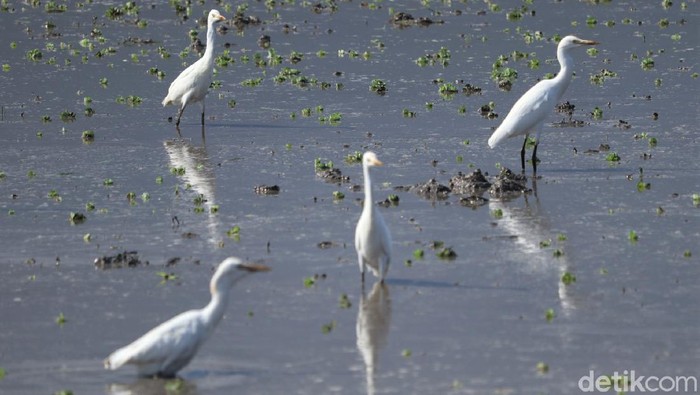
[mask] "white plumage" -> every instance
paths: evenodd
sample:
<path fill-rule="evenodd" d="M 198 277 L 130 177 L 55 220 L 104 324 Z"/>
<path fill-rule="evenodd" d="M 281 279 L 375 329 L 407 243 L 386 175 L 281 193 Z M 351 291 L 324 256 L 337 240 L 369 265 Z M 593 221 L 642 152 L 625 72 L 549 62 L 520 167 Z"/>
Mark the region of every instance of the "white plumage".
<path fill-rule="evenodd" d="M 176 124 L 179 127 L 181 117 L 187 105 L 196 102 L 200 102 L 202 111 L 201 114 L 201 122 L 204 126 L 204 120 L 205 104 L 204 100 L 211 82 L 214 63 L 214 49 L 216 32 L 215 31 L 214 24 L 227 19 L 214 9 L 209 12 L 207 22 L 207 36 L 205 54 L 198 60 L 185 69 L 170 85 L 167 96 L 162 101 L 163 106 L 174 104 L 180 106 L 177 117 Z"/>
<path fill-rule="evenodd" d="M 372 184 L 370 176 L 370 168 L 376 166 L 382 166 L 383 162 L 379 161 L 374 153 L 368 151 L 363 154 L 362 160 L 364 180 L 364 189 L 365 197 L 363 205 L 363 209 L 356 228 L 355 235 L 355 246 L 357 253 L 363 283 L 366 267 L 370 268 L 375 276 L 379 277 L 381 282 L 383 282 L 391 260 L 391 237 L 388 229 L 379 210 L 374 206 L 372 195 Z"/>
<path fill-rule="evenodd" d="M 105 369 L 115 370 L 126 364 L 135 365 L 140 376 L 153 376 L 172 377 L 181 369 L 188 364 L 195 355 L 199 348 L 210 335 L 223 316 L 227 303 L 229 290 L 239 280 L 249 273 L 269 270 L 268 266 L 242 263 L 238 258 L 229 257 L 220 264 L 211 281 L 210 288 L 212 297 L 210 302 L 204 308 L 185 312 L 178 315 L 152 329 L 134 342 L 115 351 L 104 360 Z"/>
<path fill-rule="evenodd" d="M 532 158 L 533 172 L 536 172 L 537 160 L 536 154 L 540 133 L 545 120 L 564 94 L 572 78 L 573 59 L 570 52 L 574 48 L 584 45 L 597 45 L 595 41 L 580 39 L 574 36 L 566 36 L 559 42 L 557 50 L 557 56 L 561 69 L 555 78 L 541 81 L 528 90 L 514 105 L 504 120 L 488 140 L 489 147 L 494 148 L 504 140 L 513 136 L 526 135 L 521 152 L 521 164 L 524 171 L 525 165 L 524 155 L 526 143 L 530 133 L 536 132 L 536 140 Z"/>

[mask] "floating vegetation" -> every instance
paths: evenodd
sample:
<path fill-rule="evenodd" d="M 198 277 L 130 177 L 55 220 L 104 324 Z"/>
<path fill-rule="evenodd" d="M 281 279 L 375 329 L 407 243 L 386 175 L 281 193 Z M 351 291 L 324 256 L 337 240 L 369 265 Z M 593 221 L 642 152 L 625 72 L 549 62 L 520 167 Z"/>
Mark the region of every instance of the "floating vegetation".
<path fill-rule="evenodd" d="M 642 69 L 647 70 L 653 69 L 655 64 L 653 59 L 650 57 L 645 57 L 647 58 L 642 59 L 641 64 L 640 64 Z"/>
<path fill-rule="evenodd" d="M 344 293 L 340 295 L 339 300 L 339 307 L 342 309 L 349 309 L 352 305 L 352 304 L 347 294 Z"/>
<path fill-rule="evenodd" d="M 440 259 L 447 260 L 453 260 L 457 258 L 457 255 L 455 251 L 450 247 L 444 247 L 436 252 L 436 256 Z"/>
<path fill-rule="evenodd" d="M 439 51 L 435 53 L 429 53 L 418 58 L 414 61 L 418 66 L 423 67 L 430 65 L 431 66 L 437 64 L 439 64 L 446 68 L 449 64 L 449 61 L 451 57 L 450 51 L 446 47 L 441 47 Z"/>
<path fill-rule="evenodd" d="M 162 285 L 167 283 L 171 281 L 177 280 L 179 278 L 176 274 L 172 273 L 168 273 L 164 271 L 161 271 L 154 273 L 161 278 L 161 280 L 159 284 Z"/>
<path fill-rule="evenodd" d="M 413 251 L 413 255 L 416 259 L 420 259 L 424 258 L 424 250 L 419 248 Z"/>
<path fill-rule="evenodd" d="M 633 230 L 630 230 L 628 234 L 628 238 L 631 243 L 635 244 L 639 239 L 637 232 Z"/>
<path fill-rule="evenodd" d="M 562 275 L 561 280 L 563 284 L 568 285 L 572 284 L 572 283 L 576 282 L 576 277 L 571 273 L 567 271 Z"/>
<path fill-rule="evenodd" d="M 142 261 L 139 257 L 137 251 L 125 251 L 112 255 L 99 257 L 94 260 L 94 264 L 96 268 L 103 270 L 131 267 L 135 267 L 141 265 L 148 265 L 149 261 Z"/>
<path fill-rule="evenodd" d="M 551 322 L 556 316 L 555 311 L 551 308 L 550 308 L 545 311 L 545 318 L 547 322 Z"/>
<path fill-rule="evenodd" d="M 444 98 L 449 98 L 451 97 L 455 94 L 459 92 L 458 88 L 456 86 L 451 83 L 443 83 L 439 85 L 438 91 L 440 95 Z"/>
<path fill-rule="evenodd" d="M 226 233 L 228 237 L 234 239 L 239 237 L 241 229 L 240 228 L 238 225 L 234 225 L 236 226 L 231 227 Z"/>
<path fill-rule="evenodd" d="M 249 87 L 254 87 L 258 86 L 262 83 L 263 79 L 264 78 L 256 78 L 252 79 L 247 79 L 241 82 L 241 85 Z"/>
<path fill-rule="evenodd" d="M 596 106 L 591 113 L 591 117 L 596 120 L 598 120 L 602 119 L 603 115 L 603 111 L 597 106 Z"/>
<path fill-rule="evenodd" d="M 363 153 L 359 151 L 354 151 L 356 152 L 346 155 L 345 160 L 346 163 L 351 164 L 361 163 L 362 159 Z"/>
<path fill-rule="evenodd" d="M 606 161 L 614 163 L 619 162 L 621 159 L 619 155 L 615 152 L 610 152 L 606 157 Z"/>
<path fill-rule="evenodd" d="M 407 358 L 411 357 L 412 356 L 412 352 L 411 349 L 406 349 L 408 348 L 404 349 L 403 349 L 401 353 L 402 357 Z"/>
<path fill-rule="evenodd" d="M 341 200 L 345 198 L 345 194 L 343 192 L 339 191 L 335 191 L 332 193 L 334 201 L 335 200 Z"/>
<path fill-rule="evenodd" d="M 64 122 L 71 122 L 75 121 L 76 117 L 76 115 L 74 112 L 70 111 L 63 111 L 60 116 L 61 120 Z"/>
<path fill-rule="evenodd" d="M 69 215 L 69 221 L 72 225 L 76 225 L 84 223 L 87 219 L 85 215 L 79 212 L 71 212 Z"/>
<path fill-rule="evenodd" d="M 410 110 L 406 108 L 405 107 L 402 111 L 403 116 L 406 118 L 412 118 L 416 117 L 416 112 Z"/>
<path fill-rule="evenodd" d="M 494 218 L 499 219 L 501 219 L 503 216 L 503 210 L 499 208 L 491 210 L 491 214 Z"/>
<path fill-rule="evenodd" d="M 327 334 L 331 332 L 337 325 L 336 321 L 334 320 L 329 323 L 322 325 L 321 331 L 323 334 Z"/>
<path fill-rule="evenodd" d="M 116 102 L 120 104 L 125 104 L 129 106 L 130 107 L 137 107 L 142 104 L 143 99 L 141 97 L 133 95 L 126 96 L 128 97 L 118 96 L 115 100 Z"/>
<path fill-rule="evenodd" d="M 67 321 L 66 317 L 65 317 L 64 313 L 60 312 L 58 316 L 56 317 L 55 322 L 60 326 L 64 325 Z"/>
<path fill-rule="evenodd" d="M 370 88 L 369 86 L 370 91 L 375 92 L 378 94 L 383 95 L 387 92 L 387 88 L 386 84 L 383 80 L 377 79 L 373 79 L 370 84 Z"/>
<path fill-rule="evenodd" d="M 606 79 L 611 78 L 617 77 L 617 73 L 606 69 L 603 69 L 597 73 L 590 76 L 590 82 L 596 85 L 602 85 L 605 81 Z"/>
<path fill-rule="evenodd" d="M 84 130 L 81 137 L 84 143 L 90 143 L 94 141 L 95 137 L 94 131 L 92 130 Z"/>
<path fill-rule="evenodd" d="M 27 59 L 34 62 L 37 62 L 41 60 L 43 56 L 41 50 L 37 49 L 32 49 L 28 51 L 27 50 L 26 57 Z"/>

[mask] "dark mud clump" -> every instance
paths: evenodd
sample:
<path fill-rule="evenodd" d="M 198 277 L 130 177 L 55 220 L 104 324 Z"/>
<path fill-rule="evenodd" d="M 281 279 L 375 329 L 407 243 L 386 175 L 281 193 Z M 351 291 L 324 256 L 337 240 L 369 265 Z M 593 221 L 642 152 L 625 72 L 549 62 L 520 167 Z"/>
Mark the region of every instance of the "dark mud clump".
<path fill-rule="evenodd" d="M 486 178 L 479 168 L 472 173 L 467 175 L 460 172 L 449 180 L 449 187 L 454 194 L 469 195 L 483 193 L 491 187 L 491 183 Z"/>
<path fill-rule="evenodd" d="M 522 174 L 516 174 L 507 168 L 502 168 L 501 171 L 494 182 L 489 189 L 489 194 L 495 198 L 507 199 L 519 196 L 524 193 L 530 193 L 532 190 L 527 187 L 527 177 Z"/>
<path fill-rule="evenodd" d="M 391 18 L 390 22 L 396 27 L 402 28 L 412 26 L 429 26 L 433 24 L 441 24 L 445 22 L 441 20 L 435 21 L 429 18 L 425 17 L 414 18 L 411 14 L 402 12 L 397 12 Z"/>
<path fill-rule="evenodd" d="M 115 255 L 107 256 L 103 256 L 95 259 L 94 263 L 95 267 L 104 270 L 127 267 L 135 267 L 143 264 L 148 265 L 149 261 L 141 261 L 136 251 L 125 251 Z"/>
<path fill-rule="evenodd" d="M 236 28 L 238 32 L 242 32 L 246 27 L 251 26 L 255 26 L 261 24 L 262 22 L 258 17 L 252 16 L 247 16 L 242 13 L 238 12 L 234 16 L 230 23 Z"/>
<path fill-rule="evenodd" d="M 280 193 L 280 187 L 277 185 L 267 186 L 269 185 L 259 185 L 254 187 L 254 191 L 256 194 L 267 195 L 276 195 Z"/>
<path fill-rule="evenodd" d="M 462 89 L 462 91 L 465 95 L 469 96 L 477 94 L 480 95 L 482 91 L 481 87 L 470 85 L 472 84 L 467 83 Z"/>
<path fill-rule="evenodd" d="M 316 175 L 321 178 L 330 183 L 335 183 L 339 184 L 342 183 L 346 183 L 350 181 L 350 177 L 342 175 L 342 173 L 339 169 L 335 168 L 320 168 L 316 170 Z"/>
<path fill-rule="evenodd" d="M 471 195 L 471 196 L 460 198 L 459 202 L 461 206 L 469 207 L 473 209 L 476 209 L 488 203 L 488 199 L 484 198 L 485 197 L 475 195 Z"/>
<path fill-rule="evenodd" d="M 425 199 L 434 200 L 444 200 L 448 198 L 451 191 L 449 187 L 439 183 L 434 179 L 432 179 L 424 183 L 413 185 L 414 186 L 398 187 L 395 189 L 400 190 L 405 190 L 413 192 Z"/>
<path fill-rule="evenodd" d="M 555 108 L 556 111 L 560 113 L 564 113 L 571 117 L 574 113 L 575 105 L 570 103 L 571 102 L 566 101 L 566 102 L 558 104 Z"/>

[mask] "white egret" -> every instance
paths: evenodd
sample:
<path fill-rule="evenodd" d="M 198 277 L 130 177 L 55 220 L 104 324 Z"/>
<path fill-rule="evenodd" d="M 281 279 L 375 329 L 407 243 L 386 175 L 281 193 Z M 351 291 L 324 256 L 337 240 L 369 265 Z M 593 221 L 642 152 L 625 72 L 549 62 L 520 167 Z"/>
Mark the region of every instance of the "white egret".
<path fill-rule="evenodd" d="M 363 209 L 356 228 L 355 235 L 355 246 L 357 253 L 363 284 L 366 267 L 369 266 L 375 276 L 379 277 L 381 282 L 383 282 L 389 266 L 391 258 L 391 236 L 379 210 L 374 206 L 372 195 L 372 182 L 370 176 L 370 168 L 376 166 L 382 166 L 383 164 L 372 151 L 363 153 L 362 159 L 364 180 L 364 189 L 365 197 L 363 205 Z"/>
<path fill-rule="evenodd" d="M 105 369 L 115 370 L 126 364 L 135 365 L 140 376 L 154 376 L 171 377 L 190 362 L 199 348 L 210 335 L 223 316 L 227 303 L 229 290 L 240 279 L 253 272 L 268 271 L 269 267 L 264 265 L 243 263 L 237 258 L 229 257 L 222 262 L 217 269 L 210 283 L 211 300 L 204 308 L 187 311 L 178 315 L 154 328 L 130 344 L 119 349 L 110 354 L 104 361 Z"/>
<path fill-rule="evenodd" d="M 581 39 L 571 35 L 565 37 L 558 43 L 557 56 L 561 69 L 555 78 L 541 81 L 528 90 L 514 105 L 504 120 L 488 140 L 489 147 L 493 148 L 507 138 L 520 135 L 526 135 L 521 151 L 521 164 L 524 172 L 525 166 L 525 149 L 530 133 L 535 132 L 535 144 L 532 156 L 533 173 L 536 172 L 537 160 L 536 154 L 541 130 L 545 119 L 562 97 L 572 78 L 573 61 L 571 50 L 582 45 L 595 45 L 599 42 Z"/>
<path fill-rule="evenodd" d="M 211 81 L 214 63 L 214 49 L 216 32 L 215 31 L 214 24 L 227 19 L 214 9 L 209 12 L 207 22 L 207 40 L 205 54 L 198 60 L 185 69 L 170 85 L 167 96 L 163 99 L 162 104 L 164 106 L 171 104 L 180 105 L 175 126 L 179 126 L 181 117 L 187 105 L 196 102 L 200 102 L 201 108 L 201 122 L 204 126 L 205 100 Z"/>

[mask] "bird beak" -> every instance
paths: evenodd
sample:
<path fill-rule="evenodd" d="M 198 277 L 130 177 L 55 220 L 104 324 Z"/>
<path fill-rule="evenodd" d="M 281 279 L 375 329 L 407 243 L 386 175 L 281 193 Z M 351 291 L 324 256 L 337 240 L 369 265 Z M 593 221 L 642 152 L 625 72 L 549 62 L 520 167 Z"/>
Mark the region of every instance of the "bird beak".
<path fill-rule="evenodd" d="M 223 21 L 227 20 L 223 15 L 219 15 L 218 19 L 221 21 Z"/>
<path fill-rule="evenodd" d="M 381 160 L 376 159 L 374 160 L 372 160 L 371 164 L 375 166 L 383 166 L 383 162 L 379 161 Z"/>
<path fill-rule="evenodd" d="M 599 43 L 599 42 L 591 40 L 586 40 L 581 39 L 573 41 L 577 44 L 582 45 L 598 45 Z"/>
<path fill-rule="evenodd" d="M 244 263 L 237 266 L 240 270 L 244 270 L 250 272 L 262 272 L 269 271 L 272 269 L 271 268 L 267 266 L 262 264 Z"/>

